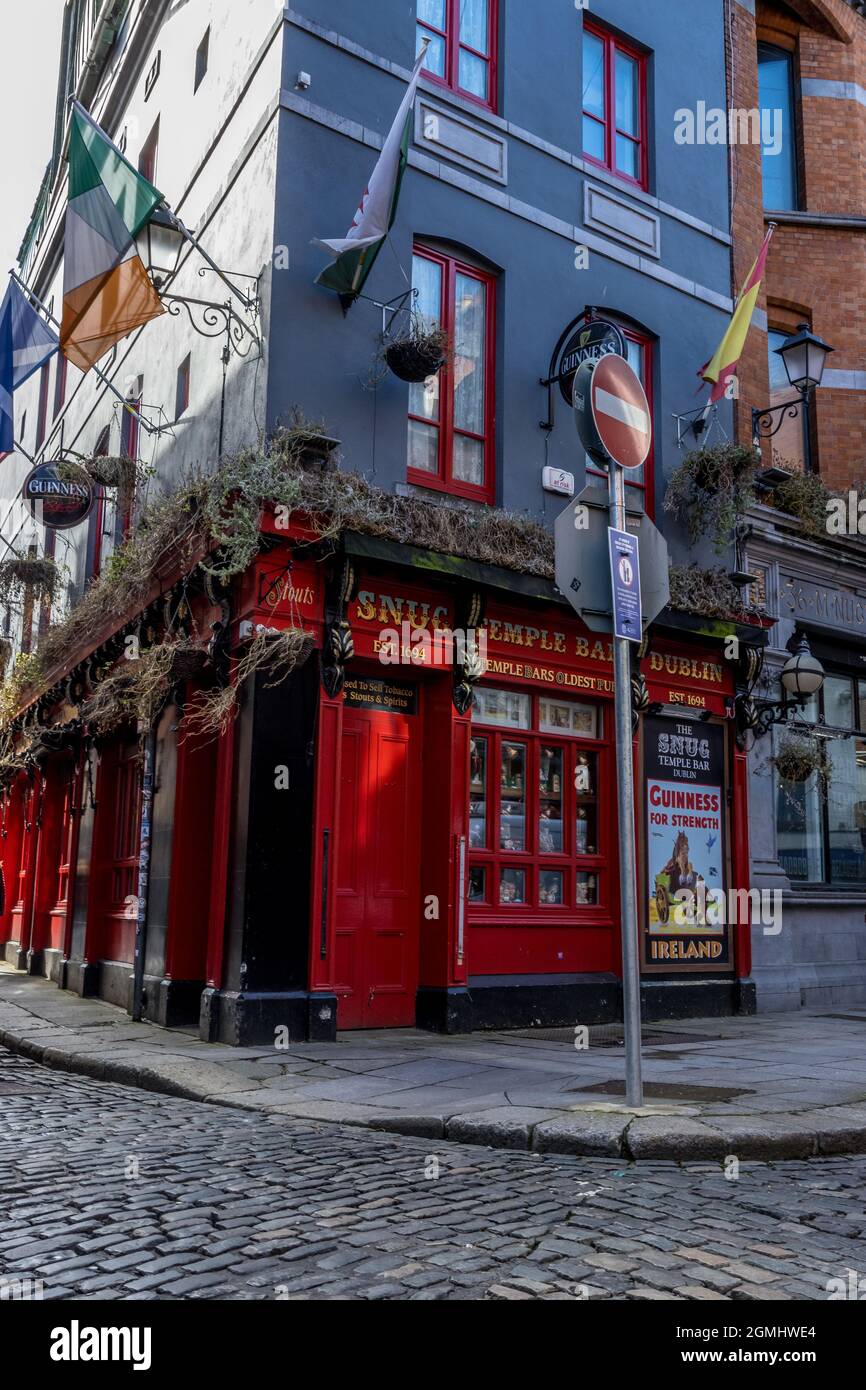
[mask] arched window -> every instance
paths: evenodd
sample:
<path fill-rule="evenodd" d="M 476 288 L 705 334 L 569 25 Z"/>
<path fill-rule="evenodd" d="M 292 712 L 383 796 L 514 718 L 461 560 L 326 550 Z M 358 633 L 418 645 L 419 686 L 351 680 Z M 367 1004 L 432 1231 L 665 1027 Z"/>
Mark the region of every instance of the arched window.
<path fill-rule="evenodd" d="M 653 417 L 653 372 L 654 342 L 650 336 L 633 325 L 619 322 L 618 326 L 625 339 L 627 360 L 640 380 L 646 394 L 650 410 L 651 421 Z M 653 441 L 647 461 L 640 469 L 626 471 L 627 500 L 633 503 L 640 503 L 650 518 L 654 515 L 654 452 L 655 426 L 653 420 Z M 588 481 L 607 483 L 607 474 L 587 457 Z"/>

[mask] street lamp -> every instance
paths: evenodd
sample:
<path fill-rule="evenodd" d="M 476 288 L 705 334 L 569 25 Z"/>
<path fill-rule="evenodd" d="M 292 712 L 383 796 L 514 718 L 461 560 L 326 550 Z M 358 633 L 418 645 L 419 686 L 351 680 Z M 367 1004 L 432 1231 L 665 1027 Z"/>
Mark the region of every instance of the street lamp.
<path fill-rule="evenodd" d="M 790 384 L 804 397 L 821 384 L 827 357 L 834 349 L 810 331 L 808 324 L 803 323 L 798 326 L 796 334 L 789 336 L 775 352 L 782 358 Z"/>
<path fill-rule="evenodd" d="M 180 257 L 186 241 L 174 218 L 165 209 L 157 209 L 142 229 L 137 239 L 137 249 L 149 277 L 158 291 L 167 282 L 173 279 L 179 268 Z"/>
<path fill-rule="evenodd" d="M 795 651 L 781 672 L 781 682 L 785 690 L 801 708 L 809 698 L 820 691 L 825 681 L 825 674 L 821 663 L 811 652 L 806 635 L 802 634 Z"/>
<path fill-rule="evenodd" d="M 742 745 L 742 739 L 747 730 L 752 730 L 757 738 L 767 734 L 774 725 L 787 723 L 791 709 L 803 709 L 809 699 L 820 691 L 825 681 L 825 672 L 819 660 L 812 654 L 805 634 L 801 634 L 795 650 L 779 674 L 785 697 L 780 701 L 756 701 L 752 699 L 752 691 L 760 673 L 758 669 L 748 693 L 737 696 L 735 703 L 738 727 L 738 741 Z"/>
<path fill-rule="evenodd" d="M 821 383 L 828 355 L 835 350 L 811 331 L 808 324 L 801 323 L 795 334 L 790 335 L 775 352 L 782 358 L 789 382 L 798 393 L 800 399 L 764 409 L 754 408 L 752 412 L 753 444 L 758 448 L 762 440 L 772 438 L 780 429 L 786 419 L 795 419 L 802 411 L 805 472 L 811 473 L 811 448 L 808 412 L 811 395 Z"/>

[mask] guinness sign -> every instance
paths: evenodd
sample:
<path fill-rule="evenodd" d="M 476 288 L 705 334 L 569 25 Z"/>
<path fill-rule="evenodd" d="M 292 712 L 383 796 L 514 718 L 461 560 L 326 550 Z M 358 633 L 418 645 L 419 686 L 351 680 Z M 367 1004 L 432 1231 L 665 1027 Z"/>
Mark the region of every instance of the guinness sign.
<path fill-rule="evenodd" d="M 601 320 L 582 323 L 567 339 L 562 348 L 556 376 L 563 396 L 570 408 L 574 403 L 573 390 L 575 376 L 582 363 L 589 361 L 596 361 L 610 354 L 625 357 L 627 349 L 622 333 L 614 324 Z"/>
<path fill-rule="evenodd" d="M 95 494 L 94 484 L 83 469 L 64 463 L 62 477 L 56 461 L 35 466 L 27 476 L 22 487 L 22 496 L 35 519 L 50 529 L 67 529 L 77 526 L 87 518 L 94 504 Z"/>

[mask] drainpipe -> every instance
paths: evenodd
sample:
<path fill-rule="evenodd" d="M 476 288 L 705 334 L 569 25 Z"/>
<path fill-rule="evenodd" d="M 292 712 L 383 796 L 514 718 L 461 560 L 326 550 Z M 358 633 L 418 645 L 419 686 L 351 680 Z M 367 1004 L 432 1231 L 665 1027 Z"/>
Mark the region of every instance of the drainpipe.
<path fill-rule="evenodd" d="M 144 996 L 144 973 L 146 942 L 149 875 L 151 852 L 151 828 L 156 737 L 156 726 L 155 721 L 149 729 L 144 743 L 142 784 L 139 867 L 137 897 L 138 901 L 133 970 L 133 998 L 131 1015 L 132 1021 L 141 1022 Z"/>

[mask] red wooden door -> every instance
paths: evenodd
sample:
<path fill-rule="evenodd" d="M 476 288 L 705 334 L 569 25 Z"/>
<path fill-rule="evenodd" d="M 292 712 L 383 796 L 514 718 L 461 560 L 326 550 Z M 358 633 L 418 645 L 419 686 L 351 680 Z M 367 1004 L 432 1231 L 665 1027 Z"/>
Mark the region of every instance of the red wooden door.
<path fill-rule="evenodd" d="M 413 1026 L 415 1019 L 421 911 L 420 866 L 420 757 L 418 716 L 380 711 L 345 709 L 343 724 L 339 832 L 335 884 L 335 964 L 339 1004 L 338 1027 L 348 1029 Z"/>

